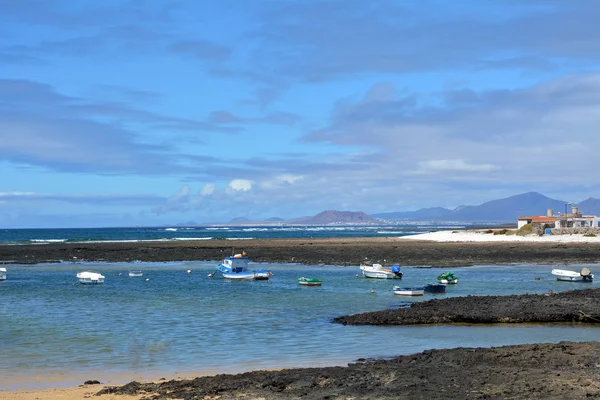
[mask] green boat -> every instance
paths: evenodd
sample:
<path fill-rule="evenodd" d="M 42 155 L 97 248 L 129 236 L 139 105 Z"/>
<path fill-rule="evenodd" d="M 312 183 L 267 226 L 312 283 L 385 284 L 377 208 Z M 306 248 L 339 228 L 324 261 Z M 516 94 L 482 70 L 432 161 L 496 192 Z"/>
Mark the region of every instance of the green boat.
<path fill-rule="evenodd" d="M 317 278 L 312 278 L 300 277 L 299 279 L 298 277 L 299 284 L 303 286 L 321 286 L 323 281 Z"/>

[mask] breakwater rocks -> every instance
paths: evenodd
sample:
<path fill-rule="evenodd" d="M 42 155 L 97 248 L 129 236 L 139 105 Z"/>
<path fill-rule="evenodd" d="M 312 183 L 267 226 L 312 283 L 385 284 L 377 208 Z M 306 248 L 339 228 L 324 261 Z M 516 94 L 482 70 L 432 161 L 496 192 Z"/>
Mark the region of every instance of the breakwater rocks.
<path fill-rule="evenodd" d="M 155 262 L 182 261 L 205 261 L 220 260 L 236 251 L 246 249 L 252 261 L 257 262 L 344 265 L 358 266 L 361 262 L 418 266 L 457 267 L 461 266 L 517 263 L 530 264 L 555 264 L 596 263 L 600 258 L 600 245 L 591 243 L 533 243 L 529 242 L 507 243 L 443 243 L 389 238 L 283 239 L 256 239 L 240 241 L 212 240 L 149 242 L 53 243 L 48 244 L 0 245 L 0 263 L 25 264 L 64 261 L 95 261 L 118 262 L 136 261 Z"/>
<path fill-rule="evenodd" d="M 556 344 L 543 344 L 508 346 L 492 348 L 462 348 L 446 350 L 430 350 L 420 353 L 387 360 L 380 360 L 351 364 L 345 367 L 304 368 L 275 371 L 257 371 L 234 375 L 221 375 L 184 380 L 176 380 L 157 383 L 142 383 L 134 382 L 118 387 L 107 387 L 97 394 L 143 395 L 148 399 L 270 399 L 449 399 L 573 399 L 596 398 L 600 395 L 600 342 L 580 343 L 563 342 Z"/>
<path fill-rule="evenodd" d="M 600 324 L 600 289 L 588 289 L 556 293 L 513 295 L 507 296 L 474 296 L 458 297 L 412 303 L 410 307 L 391 310 L 369 312 L 347 316 L 337 317 L 332 321 L 346 325 L 407 325 L 430 324 L 465 323 L 479 324 L 502 323 L 543 323 L 580 322 Z"/>

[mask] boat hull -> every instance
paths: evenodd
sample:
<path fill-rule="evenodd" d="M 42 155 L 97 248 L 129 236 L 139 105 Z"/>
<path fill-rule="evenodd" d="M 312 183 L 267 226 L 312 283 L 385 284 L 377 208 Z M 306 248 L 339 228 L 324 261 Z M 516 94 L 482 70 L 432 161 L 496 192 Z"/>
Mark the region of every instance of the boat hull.
<path fill-rule="evenodd" d="M 375 266 L 360 265 L 360 269 L 362 274 L 365 278 L 382 279 L 402 279 L 402 272 L 394 272 L 388 269 L 383 268 L 380 264 L 375 264 Z"/>
<path fill-rule="evenodd" d="M 223 278 L 234 280 L 268 280 L 270 275 L 269 272 L 257 271 L 250 271 L 246 272 L 232 273 L 228 273 L 222 272 Z"/>
<path fill-rule="evenodd" d="M 424 294 L 424 288 L 394 288 L 393 293 L 394 291 L 394 295 L 405 296 L 423 296 Z"/>
<path fill-rule="evenodd" d="M 316 278 L 300 278 L 298 282 L 299 282 L 299 285 L 304 286 L 320 286 L 322 285 L 322 281 Z"/>
<path fill-rule="evenodd" d="M 96 279 L 80 278 L 79 281 L 81 284 L 92 285 L 99 285 L 104 283 L 104 279 Z"/>
<path fill-rule="evenodd" d="M 445 279 L 441 279 L 437 281 L 441 284 L 456 284 L 458 283 L 458 279 L 450 280 Z"/>
<path fill-rule="evenodd" d="M 428 293 L 445 293 L 446 287 L 446 285 L 442 284 L 429 284 L 424 287 L 424 291 Z"/>
<path fill-rule="evenodd" d="M 129 277 L 141 277 L 143 276 L 143 272 L 136 271 L 132 271 L 128 273 Z"/>
<path fill-rule="evenodd" d="M 89 272 L 83 272 L 76 275 L 78 279 L 81 284 L 90 285 L 99 285 L 104 283 L 104 281 L 105 277 L 102 275 L 97 273 Z"/>
<path fill-rule="evenodd" d="M 574 271 L 553 269 L 551 273 L 555 276 L 558 281 L 577 282 L 593 282 L 593 274 L 583 275 L 580 273 Z"/>
<path fill-rule="evenodd" d="M 6 268 L 0 268 L 0 281 L 6 280 L 7 278 L 7 272 Z"/>

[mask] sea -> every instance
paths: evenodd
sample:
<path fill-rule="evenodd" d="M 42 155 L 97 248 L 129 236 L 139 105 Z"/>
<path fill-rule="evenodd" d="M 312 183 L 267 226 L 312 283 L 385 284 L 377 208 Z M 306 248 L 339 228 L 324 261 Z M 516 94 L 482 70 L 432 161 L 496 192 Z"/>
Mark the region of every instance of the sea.
<path fill-rule="evenodd" d="M 404 222 L 391 225 L 327 225 L 323 226 L 311 225 L 249 225 L 227 226 L 223 225 L 184 227 L 134 227 L 112 228 L 74 228 L 52 229 L 0 229 L 0 244 L 21 244 L 75 242 L 140 241 L 210 240 L 208 239 L 233 240 L 279 238 L 333 238 L 405 236 L 445 229 L 461 229 L 468 226 L 461 222 L 440 224 L 432 222 Z"/>
<path fill-rule="evenodd" d="M 446 294 L 410 298 L 394 296 L 392 285 L 419 286 L 433 281 L 444 269 L 401 265 L 405 277 L 400 281 L 358 278 L 359 266 L 308 265 L 289 263 L 250 263 L 251 268 L 272 270 L 273 276 L 267 281 L 236 282 L 210 276 L 218 260 L 209 261 L 146 263 L 67 262 L 31 265 L 6 264 L 8 279 L 0 283 L 0 390 L 31 389 L 79 385 L 88 380 L 98 380 L 106 384 L 122 384 L 131 381 L 243 372 L 252 370 L 318 366 L 346 365 L 361 359 L 386 358 L 433 349 L 464 347 L 486 347 L 526 343 L 597 340 L 599 328 L 578 324 L 523 324 L 403 326 L 399 327 L 347 326 L 331 323 L 335 316 L 409 306 L 413 302 L 467 295 L 498 295 L 557 292 L 568 290 L 597 287 L 597 283 L 558 282 L 551 276 L 551 265 L 484 265 L 453 269 L 460 283 L 448 286 Z M 222 230 L 153 228 L 81 230 L 45 230 L 2 232 L 3 243 L 33 243 L 59 241 L 169 240 L 212 237 L 236 238 L 262 237 L 274 231 L 230 227 Z M 343 237 L 411 234 L 422 227 L 395 227 L 396 231 L 365 228 L 359 233 L 351 229 L 280 230 L 277 237 Z M 103 285 L 90 286 L 78 284 L 76 273 L 87 270 L 99 272 L 107 277 Z M 321 287 L 298 286 L 298 277 L 318 277 L 324 282 Z M 142 270 L 143 277 L 128 277 L 129 270 Z"/>

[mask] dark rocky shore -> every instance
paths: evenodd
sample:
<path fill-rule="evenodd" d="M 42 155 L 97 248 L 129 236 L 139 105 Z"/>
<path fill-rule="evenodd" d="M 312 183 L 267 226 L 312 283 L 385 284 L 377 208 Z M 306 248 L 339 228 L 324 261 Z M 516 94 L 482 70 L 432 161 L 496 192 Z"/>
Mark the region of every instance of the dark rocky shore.
<path fill-rule="evenodd" d="M 475 265 L 523 263 L 552 264 L 597 263 L 600 259 L 600 245 L 589 243 L 533 243 L 529 242 L 511 243 L 504 242 L 472 243 L 442 243 L 391 238 L 363 238 L 339 239 L 261 239 L 238 241 L 216 240 L 196 241 L 76 243 L 63 243 L 24 245 L 0 245 L 0 263 L 36 263 L 66 261 L 105 261 L 109 262 L 136 261 L 158 262 L 202 260 L 219 260 L 241 249 L 246 249 L 254 262 L 321 264 L 336 265 L 358 265 L 362 262 L 423 266 L 457 267 Z"/>
<path fill-rule="evenodd" d="M 558 344 L 543 344 L 512 346 L 492 348 L 462 348 L 446 350 L 431 350 L 408 356 L 402 356 L 389 360 L 379 360 L 350 364 L 346 367 L 307 368 L 276 371 L 259 371 L 233 375 L 219 375 L 212 377 L 201 377 L 190 380 L 176 380 L 159 383 L 142 383 L 133 382 L 120 387 L 107 387 L 97 394 L 143 394 L 148 399 L 266 399 L 496 399 L 573 399 L 600 398 L 600 342 L 572 343 L 563 342 Z"/>
<path fill-rule="evenodd" d="M 334 322 L 350 325 L 404 325 L 454 323 L 489 324 L 494 323 L 543 323 L 580 322 L 600 324 L 600 289 L 588 289 L 564 292 L 541 294 L 530 294 L 506 296 L 474 296 L 458 297 L 413 303 L 408 308 L 370 312 L 334 318 Z"/>

